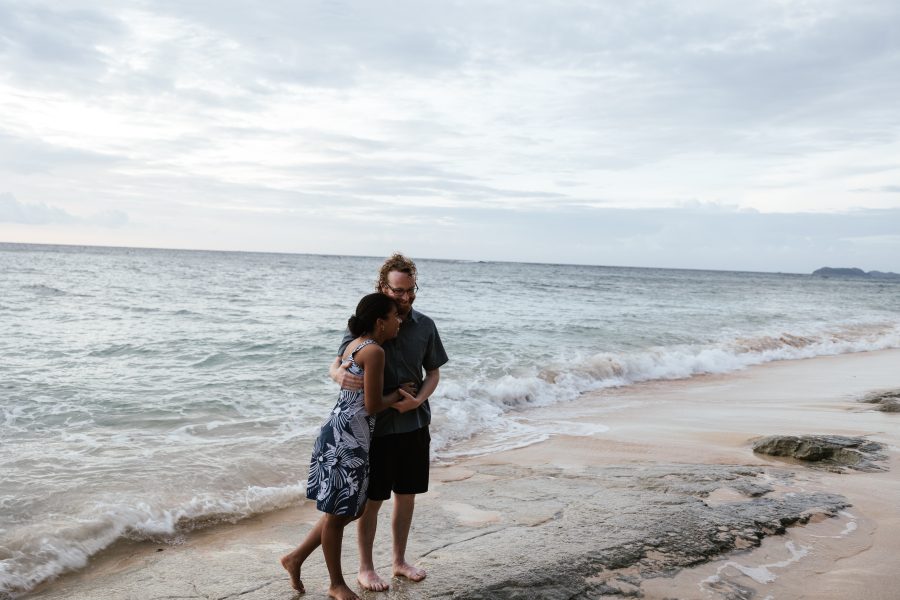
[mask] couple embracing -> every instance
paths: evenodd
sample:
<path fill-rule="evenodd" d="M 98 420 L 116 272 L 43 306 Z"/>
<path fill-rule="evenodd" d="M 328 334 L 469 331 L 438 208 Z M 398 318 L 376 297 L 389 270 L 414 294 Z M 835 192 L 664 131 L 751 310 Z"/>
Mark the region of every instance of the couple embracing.
<path fill-rule="evenodd" d="M 418 287 L 416 265 L 402 254 L 394 254 L 382 264 L 376 284 L 377 292 L 363 297 L 348 322 L 348 329 L 329 374 L 341 387 L 338 401 L 315 442 L 310 465 L 307 494 L 324 514 L 299 546 L 280 560 L 290 575 L 293 588 L 305 592 L 300 573 L 304 560 L 321 544 L 330 578 L 329 596 L 342 600 L 358 598 L 343 579 L 340 561 L 343 529 L 356 519 L 360 559 L 358 581 L 365 590 L 386 591 L 389 586 L 374 569 L 373 550 L 379 509 L 394 494 L 394 510 L 392 520 L 393 550 L 393 574 L 418 582 L 425 578 L 425 571 L 407 562 L 405 554 L 417 494 L 428 491 L 431 413 L 428 399 L 439 383 L 439 369 L 448 359 L 433 320 L 412 308 Z"/>

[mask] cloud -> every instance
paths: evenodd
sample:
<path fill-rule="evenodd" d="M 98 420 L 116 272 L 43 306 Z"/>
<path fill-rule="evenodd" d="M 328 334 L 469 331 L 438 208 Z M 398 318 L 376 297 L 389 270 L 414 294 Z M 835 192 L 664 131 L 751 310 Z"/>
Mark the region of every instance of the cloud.
<path fill-rule="evenodd" d="M 76 11 L 18 5 L 6 10 L 14 25 L 5 66 L 34 83 L 35 72 L 47 75 L 40 85 L 96 93 L 134 95 L 137 105 L 174 103 L 180 110 L 227 109 L 263 112 L 280 99 L 294 98 L 299 108 L 332 96 L 332 106 L 380 97 L 378 103 L 403 109 L 412 129 L 422 130 L 425 123 L 469 137 L 482 122 L 492 129 L 481 133 L 507 146 L 505 153 L 529 165 L 537 161 L 557 170 L 562 163 L 590 169 L 626 169 L 671 157 L 710 152 L 721 155 L 800 154 L 894 139 L 899 117 L 893 107 L 900 83 L 887 75 L 900 67 L 900 45 L 889 26 L 900 13 L 892 2 L 835 3 L 827 0 L 799 4 L 767 2 L 725 7 L 717 2 L 652 2 L 624 7 L 619 3 L 488 3 L 474 16 L 470 6 L 447 3 L 301 3 L 273 0 L 261 11 L 247 2 L 155 2 L 151 11 L 136 4 Z M 53 32 L 66 44 L 65 60 L 36 67 L 34 56 Z M 390 119 L 377 104 L 362 108 L 373 123 L 385 126 Z M 73 64 L 84 68 L 79 83 L 52 71 Z"/>
<path fill-rule="evenodd" d="M 868 270 L 900 271 L 900 210 L 863 210 L 829 214 L 771 213 L 748 212 L 735 208 L 700 205 L 688 208 L 639 209 L 579 208 L 551 211 L 506 211 L 461 209 L 453 213 L 454 220 L 444 226 L 427 228 L 428 235 L 408 246 L 410 253 L 437 257 L 448 256 L 477 260 L 509 260 L 631 266 L 761 271 L 808 272 L 822 266 L 863 266 Z M 476 245 L 459 241 L 460 230 L 480 242 Z M 418 211 L 426 222 L 434 211 Z"/>
<path fill-rule="evenodd" d="M 900 193 L 900 185 L 887 185 L 883 186 L 868 188 L 857 188 L 850 191 L 857 192 L 866 193 L 889 194 L 893 194 Z"/>
<path fill-rule="evenodd" d="M 778 270 L 787 262 L 778 248 L 837 248 L 859 253 L 867 245 L 846 240 L 887 234 L 870 223 L 836 237 L 825 230 L 839 225 L 811 213 L 851 214 L 853 208 L 892 209 L 900 206 L 895 184 L 898 169 L 900 38 L 892 34 L 900 6 L 889 0 L 722 3 L 715 0 L 527 3 L 499 0 L 480 4 L 395 2 L 196 0 L 36 2 L 0 1 L 0 170 L 7 188 L 33 204 L 5 203 L 6 218 L 56 220 L 60 228 L 133 220 L 148 237 L 144 245 L 228 244 L 240 248 L 329 251 L 332 237 L 373 225 L 371 253 L 378 253 L 383 235 L 420 236 L 426 257 L 483 252 L 486 258 L 649 264 L 763 267 L 764 257 Z M 285 221 L 308 236 L 277 235 Z M 208 229 L 229 234 L 192 238 L 187 232 Z"/>
<path fill-rule="evenodd" d="M 855 244 L 882 246 L 892 247 L 896 249 L 900 249 L 900 234 L 884 234 L 882 235 L 872 235 L 842 238 L 842 241 L 846 241 Z"/>
<path fill-rule="evenodd" d="M 86 217 L 77 216 L 57 207 L 41 203 L 28 203 L 20 202 L 11 193 L 0 193 L 0 222 L 31 225 L 66 224 L 97 225 L 101 227 L 112 228 L 120 227 L 128 223 L 128 217 L 124 212 L 112 210 L 102 211 Z"/>
<path fill-rule="evenodd" d="M 41 203 L 29 204 L 18 202 L 13 195 L 8 193 L 2 193 L 0 197 L 0 222 L 18 223 L 22 224 L 37 225 L 55 223 L 72 223 L 78 220 L 64 210 Z"/>
<path fill-rule="evenodd" d="M 78 169 L 87 166 L 108 166 L 122 159 L 106 154 L 47 142 L 39 139 L 7 134 L 0 130 L 0 171 L 23 173 L 28 174 L 53 172 L 62 169 Z"/>
<path fill-rule="evenodd" d="M 107 69 L 106 57 L 99 48 L 111 46 L 120 42 L 126 30 L 118 20 L 107 15 L 106 11 L 26 3 L 4 2 L 0 4 L 0 22 L 4 22 L 4 34 L 0 40 L 0 60 L 10 73 L 24 80 L 56 86 L 60 85 L 80 87 L 91 84 L 103 76 Z"/>

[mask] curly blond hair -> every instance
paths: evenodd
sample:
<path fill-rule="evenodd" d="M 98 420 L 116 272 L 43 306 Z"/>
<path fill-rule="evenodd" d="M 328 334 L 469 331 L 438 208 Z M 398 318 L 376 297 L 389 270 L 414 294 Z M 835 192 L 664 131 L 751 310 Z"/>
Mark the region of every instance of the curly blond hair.
<path fill-rule="evenodd" d="M 417 271 L 415 263 L 411 259 L 396 251 L 392 256 L 385 260 L 379 272 L 378 278 L 376 282 L 376 291 L 380 291 L 388 285 L 387 277 L 390 272 L 395 271 L 406 273 L 415 280 L 417 277 Z"/>

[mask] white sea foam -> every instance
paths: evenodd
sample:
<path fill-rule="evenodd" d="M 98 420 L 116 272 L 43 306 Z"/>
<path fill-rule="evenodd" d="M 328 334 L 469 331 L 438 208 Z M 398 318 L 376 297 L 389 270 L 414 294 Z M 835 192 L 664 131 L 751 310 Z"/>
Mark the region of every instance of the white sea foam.
<path fill-rule="evenodd" d="M 851 521 L 846 524 L 844 529 L 839 535 L 840 537 L 844 537 L 857 530 L 858 529 L 858 525 L 855 521 Z"/>
<path fill-rule="evenodd" d="M 728 561 L 719 566 L 715 574 L 703 580 L 700 585 L 717 583 L 722 580 L 722 573 L 727 569 L 733 569 L 761 584 L 768 584 L 774 582 L 778 577 L 770 569 L 782 569 L 800 560 L 809 554 L 810 547 L 804 546 L 798 547 L 791 541 L 787 541 L 785 546 L 791 556 L 784 560 L 762 565 L 754 566 L 745 565 L 736 561 Z"/>
<path fill-rule="evenodd" d="M 858 529 L 857 517 L 847 511 L 840 511 L 838 514 L 842 517 L 849 520 L 844 525 L 844 527 L 841 532 L 836 535 L 810 535 L 814 538 L 822 538 L 841 539 L 847 537 Z"/>
<path fill-rule="evenodd" d="M 2 427 L 12 429 L 17 427 L 17 423 L 22 417 L 24 413 L 24 407 L 20 406 L 14 406 L 10 407 L 3 407 L 2 410 L 3 420 Z"/>
<path fill-rule="evenodd" d="M 252 486 L 222 498 L 200 495 L 174 507 L 166 508 L 139 501 L 130 504 L 101 502 L 85 507 L 83 515 L 64 521 L 47 521 L 17 537 L 15 530 L 0 549 L 0 595 L 5 593 L 14 597 L 66 571 L 84 567 L 93 555 L 121 539 L 166 541 L 181 533 L 216 522 L 234 522 L 255 514 L 263 513 L 293 505 L 305 497 L 305 482 L 292 485 L 270 488 Z"/>
<path fill-rule="evenodd" d="M 510 423 L 522 409 L 575 400 L 584 392 L 649 381 L 681 379 L 704 374 L 722 374 L 773 361 L 798 359 L 900 347 L 900 326 L 875 324 L 801 335 L 787 333 L 729 340 L 714 344 L 657 348 L 639 352 L 614 354 L 601 353 L 568 363 L 545 368 L 536 374 L 519 376 L 505 375 L 496 380 L 442 381 L 439 392 L 440 408 L 434 417 L 433 440 L 440 457 L 458 456 L 451 446 L 483 431 L 492 431 L 490 446 L 483 447 L 487 452 L 522 446 L 524 439 L 540 440 L 546 437 L 546 432 L 523 434 L 521 425 L 513 427 Z M 510 441 L 508 448 L 499 440 L 505 436 Z M 467 448 L 465 455 L 477 452 Z"/>

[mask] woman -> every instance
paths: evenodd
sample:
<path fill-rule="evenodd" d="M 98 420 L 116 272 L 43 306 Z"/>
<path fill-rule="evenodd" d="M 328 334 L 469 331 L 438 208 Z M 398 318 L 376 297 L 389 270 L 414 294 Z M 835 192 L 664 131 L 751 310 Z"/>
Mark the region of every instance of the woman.
<path fill-rule="evenodd" d="M 343 531 L 345 526 L 360 516 L 365 506 L 369 467 L 368 454 L 376 414 L 402 398 L 413 398 L 402 389 L 382 397 L 384 362 L 384 352 L 380 344 L 397 336 L 401 322 L 395 301 L 385 294 L 375 293 L 362 297 L 347 327 L 356 338 L 348 346 L 342 359 L 349 371 L 363 376 L 363 389 L 358 391 L 342 389 L 329 418 L 323 425 L 314 446 L 309 471 L 306 497 L 316 500 L 317 508 L 324 513 L 302 543 L 292 552 L 281 559 L 281 564 L 290 574 L 292 586 L 301 593 L 305 591 L 300 575 L 303 562 L 321 544 L 330 578 L 329 596 L 341 600 L 359 599 L 348 587 L 342 575 L 340 560 Z"/>

